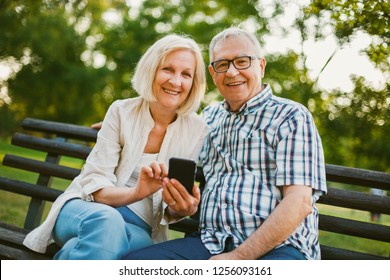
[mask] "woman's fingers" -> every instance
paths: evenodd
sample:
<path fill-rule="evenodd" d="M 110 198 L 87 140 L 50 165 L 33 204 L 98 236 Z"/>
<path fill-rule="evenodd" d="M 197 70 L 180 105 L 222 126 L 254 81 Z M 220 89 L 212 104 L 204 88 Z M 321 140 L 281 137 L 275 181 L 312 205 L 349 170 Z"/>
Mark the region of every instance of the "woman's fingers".
<path fill-rule="evenodd" d="M 200 199 L 200 193 L 195 184 L 194 187 L 194 196 L 190 195 L 185 188 L 181 183 L 174 179 L 165 178 L 164 181 L 163 195 L 163 199 L 172 209 L 178 213 L 183 216 L 192 215 L 196 210 L 198 206 Z"/>
<path fill-rule="evenodd" d="M 150 165 L 150 167 L 153 173 L 153 177 L 156 179 L 161 179 L 167 176 L 168 172 L 167 169 L 168 171 L 166 164 L 164 163 L 159 163 L 155 161 L 153 161 Z"/>
<path fill-rule="evenodd" d="M 163 178 L 168 176 L 168 168 L 166 164 L 165 163 L 161 163 L 159 164 L 161 171 L 161 177 Z"/>

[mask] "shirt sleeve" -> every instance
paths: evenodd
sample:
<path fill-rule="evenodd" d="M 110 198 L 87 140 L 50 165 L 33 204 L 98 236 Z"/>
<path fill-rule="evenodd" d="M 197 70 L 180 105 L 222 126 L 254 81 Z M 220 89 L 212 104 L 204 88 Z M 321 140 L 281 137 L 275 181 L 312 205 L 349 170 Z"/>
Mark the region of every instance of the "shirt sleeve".
<path fill-rule="evenodd" d="M 276 183 L 278 186 L 295 185 L 303 185 L 310 186 L 314 189 L 316 194 L 320 195 L 326 192 L 325 164 L 324 159 L 322 143 L 318 132 L 311 114 L 307 110 L 301 109 L 297 109 L 280 125 L 277 136 L 276 155 L 276 162 L 277 166 L 276 173 Z"/>
<path fill-rule="evenodd" d="M 121 150 L 120 131 L 119 132 L 120 122 L 119 115 L 117 111 L 116 101 L 110 107 L 107 112 L 97 137 L 97 140 L 95 145 L 87 159 L 82 169 L 80 176 L 80 183 L 83 195 L 86 199 L 91 198 L 90 194 L 104 187 L 111 186 L 115 186 L 117 179 L 114 172 L 118 164 Z"/>

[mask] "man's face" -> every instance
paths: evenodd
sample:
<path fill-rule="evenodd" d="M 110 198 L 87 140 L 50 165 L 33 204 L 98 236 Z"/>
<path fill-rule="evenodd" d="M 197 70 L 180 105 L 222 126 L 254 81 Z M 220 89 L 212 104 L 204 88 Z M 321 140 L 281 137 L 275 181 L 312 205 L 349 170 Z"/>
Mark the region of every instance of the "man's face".
<path fill-rule="evenodd" d="M 237 111 L 246 102 L 261 91 L 262 87 L 262 79 L 266 63 L 264 58 L 250 60 L 252 65 L 248 68 L 243 70 L 237 70 L 231 62 L 227 71 L 223 73 L 216 73 L 211 65 L 208 68 L 214 82 L 220 92 L 229 104 L 233 111 Z M 244 36 L 231 36 L 218 42 L 214 48 L 213 53 L 213 60 L 216 61 L 223 59 L 231 60 L 237 57 L 244 56 L 251 56 L 255 57 L 258 52 L 255 48 L 250 39 Z"/>

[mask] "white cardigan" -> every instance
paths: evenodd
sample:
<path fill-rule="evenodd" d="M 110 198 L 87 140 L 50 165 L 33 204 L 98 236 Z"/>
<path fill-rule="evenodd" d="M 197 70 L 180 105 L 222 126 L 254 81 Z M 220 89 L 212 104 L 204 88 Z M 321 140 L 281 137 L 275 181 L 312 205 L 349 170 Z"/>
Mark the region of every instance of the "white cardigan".
<path fill-rule="evenodd" d="M 141 98 L 135 98 L 115 101 L 108 110 L 97 138 L 96 144 L 87 159 L 79 176 L 75 178 L 65 192 L 56 199 L 46 219 L 42 224 L 27 235 L 23 243 L 27 247 L 35 251 L 45 253 L 48 245 L 54 242 L 52 238 L 52 231 L 61 208 L 69 199 L 80 198 L 87 201 L 91 201 L 90 194 L 106 186 L 124 187 L 126 183 L 140 159 L 148 138 L 149 133 L 154 125 L 149 109 L 149 104 Z M 179 116 L 168 128 L 159 152 L 158 161 L 168 163 L 169 157 L 177 157 L 190 158 L 198 162 L 198 156 L 204 139 L 208 132 L 207 127 L 202 118 L 195 113 Z M 153 194 L 153 211 L 152 238 L 156 243 L 167 240 L 169 221 L 164 220 L 164 211 L 166 207 L 162 200 L 161 190 Z"/>

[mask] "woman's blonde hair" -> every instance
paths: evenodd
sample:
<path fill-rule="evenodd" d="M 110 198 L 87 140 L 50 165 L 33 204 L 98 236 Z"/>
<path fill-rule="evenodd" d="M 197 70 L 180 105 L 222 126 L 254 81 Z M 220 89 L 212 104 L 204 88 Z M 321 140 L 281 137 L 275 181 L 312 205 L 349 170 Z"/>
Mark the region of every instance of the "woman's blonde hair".
<path fill-rule="evenodd" d="M 132 79 L 132 86 L 137 93 L 146 100 L 150 102 L 157 101 L 153 89 L 153 84 L 158 68 L 164 61 L 167 56 L 171 53 L 178 50 L 189 50 L 194 54 L 196 62 L 195 70 L 193 78 L 193 84 L 187 98 L 180 107 L 177 112 L 179 114 L 186 114 L 197 111 L 204 96 L 206 88 L 205 65 L 199 45 L 192 39 L 185 35 L 170 34 L 163 37 L 150 46 L 140 59 L 136 67 L 134 75 Z"/>

